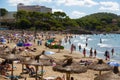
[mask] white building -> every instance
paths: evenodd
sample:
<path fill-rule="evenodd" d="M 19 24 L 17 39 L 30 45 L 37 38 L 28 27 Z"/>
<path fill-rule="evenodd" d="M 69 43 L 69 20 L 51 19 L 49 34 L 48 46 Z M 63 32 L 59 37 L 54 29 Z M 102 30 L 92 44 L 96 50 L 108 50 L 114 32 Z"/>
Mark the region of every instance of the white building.
<path fill-rule="evenodd" d="M 21 3 L 20 2 L 17 6 L 17 11 L 22 10 L 28 11 L 32 11 L 33 13 L 33 11 L 38 12 L 47 13 L 49 13 L 47 12 L 52 13 L 52 8 L 44 7 L 46 6 L 33 5 L 25 5 Z"/>

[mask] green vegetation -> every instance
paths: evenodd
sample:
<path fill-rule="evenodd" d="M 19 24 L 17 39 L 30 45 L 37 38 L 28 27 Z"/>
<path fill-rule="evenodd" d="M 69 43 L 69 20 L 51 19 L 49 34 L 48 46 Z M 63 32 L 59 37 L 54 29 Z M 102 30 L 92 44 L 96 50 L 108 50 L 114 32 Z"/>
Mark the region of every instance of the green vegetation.
<path fill-rule="evenodd" d="M 92 31 L 108 32 L 116 31 L 119 30 L 120 26 L 120 16 L 115 15 L 117 14 L 109 13 L 94 13 L 96 14 L 92 14 L 78 19 L 76 19 L 77 23 L 84 29 L 86 29 Z"/>
<path fill-rule="evenodd" d="M 2 16 L 2 17 L 6 15 L 8 11 L 6 9 L 2 8 L 0 10 L 1 13 L 0 16 Z"/>
<path fill-rule="evenodd" d="M 15 19 L 15 22 L 10 22 L 10 23 L 8 22 L 4 23 L 8 25 L 10 29 L 22 29 L 27 30 L 25 29 L 34 30 L 36 32 L 37 30 L 48 31 L 48 30 L 55 31 L 61 31 L 66 30 L 67 32 L 67 30 L 73 33 L 86 33 L 84 32 L 89 33 L 90 31 L 101 32 L 109 32 L 118 31 L 120 28 L 120 16 L 117 15 L 112 13 L 97 13 L 89 15 L 86 16 L 81 18 L 75 19 L 70 19 L 69 16 L 66 15 L 66 13 L 62 12 L 46 13 L 34 12 L 19 11 L 14 15 Z M 2 16 L 6 14 L 7 12 L 6 10 L 2 10 L 3 12 L 2 11 Z"/>
<path fill-rule="evenodd" d="M 64 46 L 54 45 L 50 45 L 46 46 L 49 47 L 51 49 L 64 49 Z"/>
<path fill-rule="evenodd" d="M 11 26 L 11 29 L 28 29 L 37 31 L 38 30 L 45 30 L 43 31 L 50 30 L 61 31 L 67 29 L 69 27 L 76 27 L 78 26 L 77 22 L 72 20 L 63 12 L 46 13 L 34 12 L 33 12 L 19 11 L 14 15 L 16 19 L 15 25 L 17 26 Z"/>

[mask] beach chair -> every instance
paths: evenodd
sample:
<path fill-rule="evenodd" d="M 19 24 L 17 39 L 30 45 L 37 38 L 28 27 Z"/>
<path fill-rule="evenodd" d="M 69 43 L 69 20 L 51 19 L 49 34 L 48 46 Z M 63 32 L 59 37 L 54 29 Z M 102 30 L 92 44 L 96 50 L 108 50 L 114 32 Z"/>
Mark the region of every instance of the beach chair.
<path fill-rule="evenodd" d="M 45 70 L 42 71 L 41 69 L 40 71 L 38 71 L 37 77 L 40 79 L 42 75 L 45 75 Z M 36 77 L 36 72 L 33 72 L 29 73 L 29 76 L 32 77 Z"/>

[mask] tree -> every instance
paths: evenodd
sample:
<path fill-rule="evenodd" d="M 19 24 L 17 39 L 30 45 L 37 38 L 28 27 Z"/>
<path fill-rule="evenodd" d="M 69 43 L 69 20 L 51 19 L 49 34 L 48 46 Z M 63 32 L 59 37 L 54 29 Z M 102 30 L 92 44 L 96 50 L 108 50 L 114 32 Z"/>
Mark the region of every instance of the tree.
<path fill-rule="evenodd" d="M 29 20 L 25 19 L 20 19 L 18 22 L 18 28 L 21 29 L 29 29 L 30 28 L 30 24 Z"/>
<path fill-rule="evenodd" d="M 14 15 L 16 19 L 17 20 L 21 19 L 25 19 L 28 18 L 28 13 L 26 11 L 22 10 L 19 11 Z"/>
<path fill-rule="evenodd" d="M 55 18 L 57 20 L 62 22 L 63 20 L 66 16 L 67 15 L 63 12 L 61 12 L 57 11 L 59 12 L 54 12 L 53 14 L 53 18 Z"/>
<path fill-rule="evenodd" d="M 0 16 L 2 16 L 2 17 L 6 15 L 8 11 L 6 9 L 2 8 L 0 10 Z"/>

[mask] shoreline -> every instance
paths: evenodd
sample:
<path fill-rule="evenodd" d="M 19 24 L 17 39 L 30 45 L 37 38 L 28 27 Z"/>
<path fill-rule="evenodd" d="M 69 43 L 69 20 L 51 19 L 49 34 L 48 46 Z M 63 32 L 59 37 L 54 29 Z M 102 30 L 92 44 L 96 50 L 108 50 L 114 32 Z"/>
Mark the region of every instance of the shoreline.
<path fill-rule="evenodd" d="M 84 37 L 85 39 L 85 37 L 83 34 L 80 38 L 82 38 L 83 39 L 80 39 L 79 41 L 79 36 L 81 35 L 74 35 L 77 37 L 73 37 L 72 41 L 71 39 L 72 43 L 70 45 L 68 42 L 66 44 L 63 40 L 63 46 L 65 46 L 65 48 L 69 50 L 69 49 L 71 45 L 72 44 L 74 44 L 75 45 L 77 49 L 75 50 L 79 52 L 78 45 L 80 44 L 82 47 L 80 53 L 82 53 L 83 48 L 86 48 L 87 54 L 85 55 L 89 56 L 89 51 L 91 47 L 94 49 L 96 49 L 97 46 L 98 53 L 96 57 L 100 59 L 103 59 L 104 61 L 105 57 L 104 54 L 105 50 L 109 50 L 110 56 L 110 61 L 115 61 L 120 63 L 119 58 L 118 59 L 117 54 L 120 50 L 116 50 L 119 48 L 114 48 L 115 50 L 115 52 L 113 56 L 112 57 L 111 49 L 115 46 L 117 46 L 119 46 L 115 44 L 115 45 L 113 43 L 113 46 L 113 47 L 109 47 L 109 44 L 111 46 L 112 44 L 108 43 L 107 44 L 104 40 L 103 44 L 102 42 L 101 45 L 97 45 L 99 44 L 99 37 L 102 35 L 91 35 L 91 37 L 89 39 L 88 45 L 89 46 L 85 47 L 85 41 L 83 42 L 84 39 L 83 38 Z M 108 40 L 111 41 L 115 40 L 117 38 L 115 37 L 114 36 L 114 34 L 109 36 L 109 34 L 107 35 L 103 35 L 102 33 L 103 38 L 103 40 L 105 36 L 109 37 L 108 36 L 111 38 L 108 38 Z M 106 46 L 105 48 L 100 46 L 102 46 L 103 45 L 108 45 L 108 49 Z M 112 38 L 115 38 L 113 40 L 109 40 L 110 39 Z M 119 35 L 115 34 L 116 37 L 117 36 L 119 37 Z M 97 40 L 95 42 L 95 44 L 93 40 Z M 107 40 L 106 37 L 105 39 Z M 90 42 L 90 46 L 89 44 Z"/>

